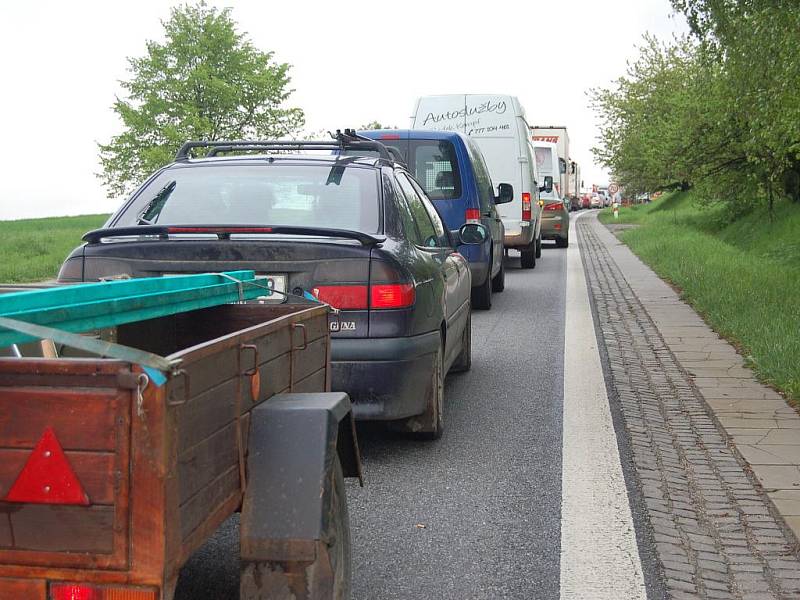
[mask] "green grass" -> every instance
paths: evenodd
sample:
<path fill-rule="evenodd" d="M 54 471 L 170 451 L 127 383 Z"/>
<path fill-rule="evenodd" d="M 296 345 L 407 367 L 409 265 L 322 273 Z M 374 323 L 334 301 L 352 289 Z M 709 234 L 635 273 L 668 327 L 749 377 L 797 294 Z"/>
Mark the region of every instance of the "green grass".
<path fill-rule="evenodd" d="M 54 278 L 67 254 L 81 243 L 81 236 L 88 231 L 102 226 L 109 215 L 87 215 L 83 216 L 19 220 L 13 221 L 0 221 L 0 283 L 12 283 L 35 282 Z"/>
<path fill-rule="evenodd" d="M 670 194 L 648 205 L 621 209 L 619 223 L 635 223 L 641 226 L 621 233 L 622 240 L 662 277 L 682 290 L 682 297 L 691 304 L 713 329 L 737 345 L 761 380 L 774 386 L 796 401 L 800 400 L 800 206 L 787 203 L 777 204 L 772 221 L 765 207 L 730 222 L 724 206 L 704 208 L 697 205 L 692 192 Z M 607 209 L 600 216 L 601 222 L 615 222 Z"/>

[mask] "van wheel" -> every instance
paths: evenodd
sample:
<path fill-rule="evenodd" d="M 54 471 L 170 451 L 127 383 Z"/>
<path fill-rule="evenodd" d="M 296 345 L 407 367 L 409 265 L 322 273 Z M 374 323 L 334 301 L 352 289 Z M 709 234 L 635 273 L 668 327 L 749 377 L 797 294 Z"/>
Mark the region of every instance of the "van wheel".
<path fill-rule="evenodd" d="M 501 259 L 501 264 L 500 269 L 496 276 L 492 280 L 492 292 L 503 292 L 505 285 L 505 278 L 504 263 Z"/>
<path fill-rule="evenodd" d="M 492 301 L 491 297 L 492 293 L 492 280 L 490 274 L 487 274 L 484 283 L 478 287 L 473 287 L 471 291 L 471 303 L 474 308 L 482 310 L 489 310 L 492 306 Z"/>
<path fill-rule="evenodd" d="M 536 252 L 534 248 L 521 251 L 521 267 L 524 269 L 531 269 L 535 268 L 536 264 Z"/>
<path fill-rule="evenodd" d="M 451 368 L 451 372 L 465 372 L 470 370 L 471 366 L 471 311 L 470 309 L 462 338 L 462 348 L 461 352 Z"/>
<path fill-rule="evenodd" d="M 564 238 L 558 237 L 555 240 L 556 246 L 560 248 L 564 248 L 568 247 L 569 243 L 568 238 Z"/>
<path fill-rule="evenodd" d="M 542 248 L 542 242 L 541 233 L 540 235 L 536 241 L 536 252 L 535 254 L 536 258 L 541 258 Z"/>

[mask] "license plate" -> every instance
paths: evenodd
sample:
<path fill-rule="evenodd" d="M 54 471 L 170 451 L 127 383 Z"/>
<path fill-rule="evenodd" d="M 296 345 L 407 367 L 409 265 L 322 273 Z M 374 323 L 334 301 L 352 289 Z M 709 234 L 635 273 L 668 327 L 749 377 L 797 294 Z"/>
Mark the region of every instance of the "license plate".
<path fill-rule="evenodd" d="M 287 285 L 287 275 L 259 274 L 258 272 L 256 275 L 260 280 L 259 285 L 263 287 L 264 283 L 263 278 L 266 278 L 266 285 L 268 289 L 264 290 L 263 294 L 258 297 L 257 301 L 263 303 L 284 303 L 287 299 L 286 293 Z"/>

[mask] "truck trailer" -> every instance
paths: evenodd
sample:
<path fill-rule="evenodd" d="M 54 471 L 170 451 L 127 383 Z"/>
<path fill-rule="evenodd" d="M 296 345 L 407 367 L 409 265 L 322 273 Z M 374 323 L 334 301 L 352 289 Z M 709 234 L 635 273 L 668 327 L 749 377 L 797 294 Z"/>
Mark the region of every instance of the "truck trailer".
<path fill-rule="evenodd" d="M 559 165 L 560 177 L 553 182 L 559 195 L 565 197 L 569 196 L 569 189 L 570 185 L 569 178 L 570 173 L 569 144 L 569 139 L 566 126 L 538 125 L 532 125 L 531 130 L 532 140 L 552 143 L 556 144 L 559 158 Z"/>

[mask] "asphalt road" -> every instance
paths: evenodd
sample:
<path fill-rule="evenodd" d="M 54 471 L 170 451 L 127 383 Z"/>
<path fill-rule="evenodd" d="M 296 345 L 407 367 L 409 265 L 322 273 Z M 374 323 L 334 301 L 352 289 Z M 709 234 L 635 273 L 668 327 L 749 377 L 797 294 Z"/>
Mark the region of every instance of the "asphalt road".
<path fill-rule="evenodd" d="M 390 599 L 478 599 L 487 598 L 544 599 L 559 598 L 563 376 L 566 251 L 547 244 L 535 270 L 521 270 L 516 256 L 507 260 L 506 291 L 495 295 L 493 310 L 473 313 L 473 367 L 469 373 L 449 376 L 446 382 L 445 435 L 436 442 L 410 441 L 376 426 L 359 426 L 359 436 L 365 468 L 366 486 L 348 485 L 354 568 L 353 598 L 361 600 Z M 238 525 L 234 517 L 185 566 L 178 585 L 176 600 L 238 600 Z"/>

